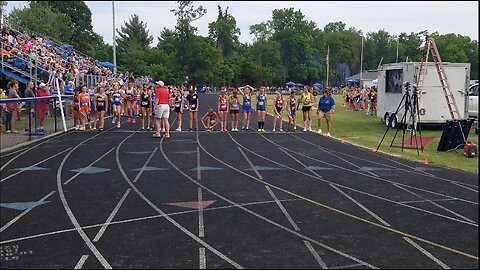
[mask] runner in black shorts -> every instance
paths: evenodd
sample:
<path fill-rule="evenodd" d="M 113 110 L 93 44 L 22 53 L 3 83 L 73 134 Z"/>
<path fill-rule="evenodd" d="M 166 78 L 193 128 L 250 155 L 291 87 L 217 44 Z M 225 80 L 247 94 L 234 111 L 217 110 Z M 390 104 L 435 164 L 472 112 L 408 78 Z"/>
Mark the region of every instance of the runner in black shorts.
<path fill-rule="evenodd" d="M 142 119 L 142 131 L 145 130 L 145 118 L 147 118 L 147 126 L 146 130 L 152 130 L 151 126 L 150 128 L 151 106 L 152 101 L 151 98 L 151 94 L 149 91 L 148 87 L 145 83 L 140 94 L 140 104 Z"/>

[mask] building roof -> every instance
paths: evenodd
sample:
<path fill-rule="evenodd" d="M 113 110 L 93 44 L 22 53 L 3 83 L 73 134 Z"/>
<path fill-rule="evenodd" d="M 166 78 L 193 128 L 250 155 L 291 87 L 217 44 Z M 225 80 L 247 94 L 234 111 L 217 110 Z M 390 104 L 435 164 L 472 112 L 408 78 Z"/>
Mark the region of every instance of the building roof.
<path fill-rule="evenodd" d="M 378 78 L 378 71 L 367 71 L 362 74 L 362 80 L 370 80 L 368 81 L 374 80 Z M 360 73 L 346 78 L 345 81 L 352 79 L 360 79 Z"/>

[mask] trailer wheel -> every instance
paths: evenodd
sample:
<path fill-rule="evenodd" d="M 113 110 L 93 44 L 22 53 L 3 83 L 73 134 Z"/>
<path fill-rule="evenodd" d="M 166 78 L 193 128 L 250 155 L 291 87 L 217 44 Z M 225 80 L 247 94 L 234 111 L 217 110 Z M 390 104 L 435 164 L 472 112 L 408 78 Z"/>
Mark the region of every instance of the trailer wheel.
<path fill-rule="evenodd" d="M 396 124 L 398 124 L 397 117 L 395 113 L 393 113 L 390 117 L 390 127 L 393 128 L 397 128 L 398 125 Z"/>
<path fill-rule="evenodd" d="M 383 118 L 383 120 L 385 124 L 387 127 L 390 126 L 390 117 L 388 113 L 389 112 L 386 112 Z"/>

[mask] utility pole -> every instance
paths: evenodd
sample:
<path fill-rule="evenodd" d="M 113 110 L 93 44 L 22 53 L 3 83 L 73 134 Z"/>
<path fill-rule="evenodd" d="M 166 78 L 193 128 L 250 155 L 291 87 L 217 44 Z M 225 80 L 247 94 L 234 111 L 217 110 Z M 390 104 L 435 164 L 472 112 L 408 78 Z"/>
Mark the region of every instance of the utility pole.
<path fill-rule="evenodd" d="M 114 66 L 113 71 L 114 69 L 114 74 L 115 76 L 117 72 L 116 55 L 116 44 L 115 27 L 115 10 L 114 1 L 112 1 L 112 5 L 113 21 L 113 62 Z"/>

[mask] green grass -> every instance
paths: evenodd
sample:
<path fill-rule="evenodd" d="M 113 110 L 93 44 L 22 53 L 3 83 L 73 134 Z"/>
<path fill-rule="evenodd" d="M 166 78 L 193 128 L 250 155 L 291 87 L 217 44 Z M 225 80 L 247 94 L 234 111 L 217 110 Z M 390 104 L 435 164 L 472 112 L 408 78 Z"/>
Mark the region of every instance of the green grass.
<path fill-rule="evenodd" d="M 332 118 L 332 127 L 331 136 L 339 140 L 343 140 L 347 143 L 358 145 L 369 149 L 374 148 L 376 149 L 386 130 L 385 124 L 376 116 L 367 115 L 365 111 L 346 111 L 342 104 L 342 95 L 334 95 L 336 106 L 335 113 Z M 424 130 L 423 128 L 421 133 L 422 137 L 434 137 L 435 139 L 425 147 L 424 151 L 417 155 L 416 149 L 404 149 L 403 153 L 401 148 L 389 147 L 396 130 L 390 128 L 379 150 L 379 151 L 410 160 L 422 162 L 426 159 L 429 164 L 457 169 L 474 173 L 478 173 L 478 158 L 468 158 L 463 155 L 463 148 L 446 152 L 440 152 L 436 151 L 442 134 L 442 130 Z M 318 130 L 318 117 L 316 113 L 316 105 L 312 110 L 312 130 Z M 268 114 L 273 115 L 273 107 L 274 95 L 269 95 L 268 100 L 269 107 Z M 468 140 L 478 145 L 478 137 L 472 128 Z M 301 110 L 296 115 L 297 125 L 303 125 L 303 118 Z M 400 129 L 394 142 L 395 143 L 401 144 L 402 138 L 402 131 Z M 326 123 L 324 119 L 322 127 L 323 131 L 326 132 Z M 405 132 L 405 138 L 410 138 L 410 132 Z M 284 120 L 289 121 L 284 111 Z M 289 97 L 284 94 L 286 100 Z"/>

